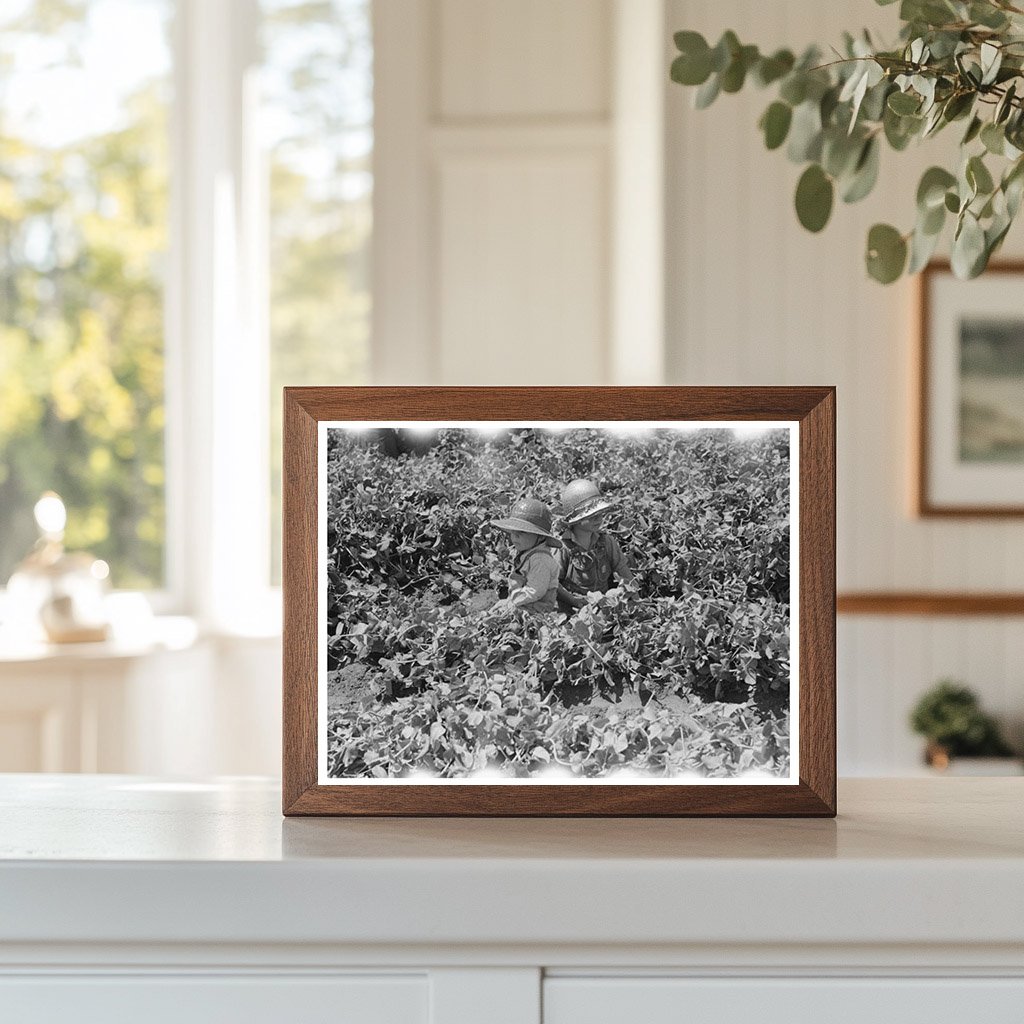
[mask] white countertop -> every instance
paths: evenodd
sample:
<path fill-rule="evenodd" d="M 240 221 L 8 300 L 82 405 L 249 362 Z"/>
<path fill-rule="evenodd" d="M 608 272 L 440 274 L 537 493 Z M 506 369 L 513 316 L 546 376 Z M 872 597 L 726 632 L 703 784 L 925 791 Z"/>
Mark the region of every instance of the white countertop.
<path fill-rule="evenodd" d="M 837 820 L 763 819 L 283 819 L 277 783 L 239 778 L 185 783 L 125 776 L 0 776 L 0 942 L 68 942 L 314 942 L 435 946 L 456 944 L 915 943 L 1024 947 L 1024 779 L 959 778 L 840 781 Z"/>

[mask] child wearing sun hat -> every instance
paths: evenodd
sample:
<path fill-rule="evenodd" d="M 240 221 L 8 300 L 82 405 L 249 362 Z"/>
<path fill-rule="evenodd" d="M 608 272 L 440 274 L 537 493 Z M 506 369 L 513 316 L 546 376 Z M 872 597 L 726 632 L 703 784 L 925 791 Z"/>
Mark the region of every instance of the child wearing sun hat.
<path fill-rule="evenodd" d="M 536 614 L 556 611 L 559 576 L 558 562 L 551 549 L 561 544 L 552 532 L 552 516 L 547 506 L 539 500 L 527 497 L 516 501 L 506 518 L 495 520 L 490 524 L 507 533 L 516 552 L 510 582 L 508 605 Z"/>
<path fill-rule="evenodd" d="M 561 497 L 562 518 L 567 528 L 563 534 L 559 563 L 558 606 L 568 613 L 585 605 L 591 592 L 607 593 L 614 580 L 626 583 L 633 581 L 633 572 L 616 538 L 602 529 L 603 518 L 615 503 L 601 495 L 599 487 L 592 479 L 578 479 L 570 482 L 563 489 Z"/>

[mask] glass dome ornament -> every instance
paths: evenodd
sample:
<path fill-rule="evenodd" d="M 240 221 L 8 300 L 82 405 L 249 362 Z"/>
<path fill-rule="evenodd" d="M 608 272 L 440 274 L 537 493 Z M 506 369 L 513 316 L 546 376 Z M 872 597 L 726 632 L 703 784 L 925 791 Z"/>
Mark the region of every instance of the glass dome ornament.
<path fill-rule="evenodd" d="M 67 513 L 62 499 L 53 492 L 45 492 L 34 506 L 34 514 L 40 536 L 32 550 L 18 566 L 8 584 L 9 630 L 16 626 L 24 632 L 22 640 L 46 639 L 52 643 L 86 643 L 106 640 L 110 632 L 105 604 L 109 589 L 109 568 L 105 562 L 83 552 L 66 553 L 63 542 Z"/>

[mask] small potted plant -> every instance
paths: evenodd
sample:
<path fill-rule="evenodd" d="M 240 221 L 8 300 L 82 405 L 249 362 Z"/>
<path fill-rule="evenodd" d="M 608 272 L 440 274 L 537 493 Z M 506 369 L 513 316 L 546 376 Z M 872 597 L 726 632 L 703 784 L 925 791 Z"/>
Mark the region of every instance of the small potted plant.
<path fill-rule="evenodd" d="M 922 696 L 912 712 L 910 722 L 914 731 L 926 738 L 925 762 L 938 771 L 949 771 L 956 759 L 1004 759 L 995 766 L 1003 774 L 1017 774 L 1020 770 L 1019 762 L 1003 737 L 995 720 L 981 708 L 976 694 L 969 688 L 950 680 L 943 680 Z M 987 760 L 985 766 L 976 760 L 968 774 L 993 773 L 991 762 Z M 968 767 L 959 762 L 956 770 Z"/>

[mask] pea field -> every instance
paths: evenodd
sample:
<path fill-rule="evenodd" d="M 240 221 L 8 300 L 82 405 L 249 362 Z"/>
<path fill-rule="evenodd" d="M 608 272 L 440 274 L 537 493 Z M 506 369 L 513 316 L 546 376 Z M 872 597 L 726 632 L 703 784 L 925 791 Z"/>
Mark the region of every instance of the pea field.
<path fill-rule="evenodd" d="M 743 433 L 712 426 L 686 430 L 660 428 L 617 433 L 603 428 L 477 430 L 453 427 L 403 437 L 401 431 L 328 430 L 327 475 L 326 744 L 330 778 L 466 777 L 483 771 L 508 779 L 678 777 L 682 779 L 788 777 L 790 770 L 790 493 L 789 432 L 783 428 Z M 555 613 L 542 620 L 499 601 L 507 594 L 512 561 L 505 533 L 490 525 L 524 495 L 543 500 L 557 516 L 561 486 L 579 476 L 593 479 L 616 505 L 607 522 L 634 568 L 633 583 L 595 595 L 573 616 Z"/>

